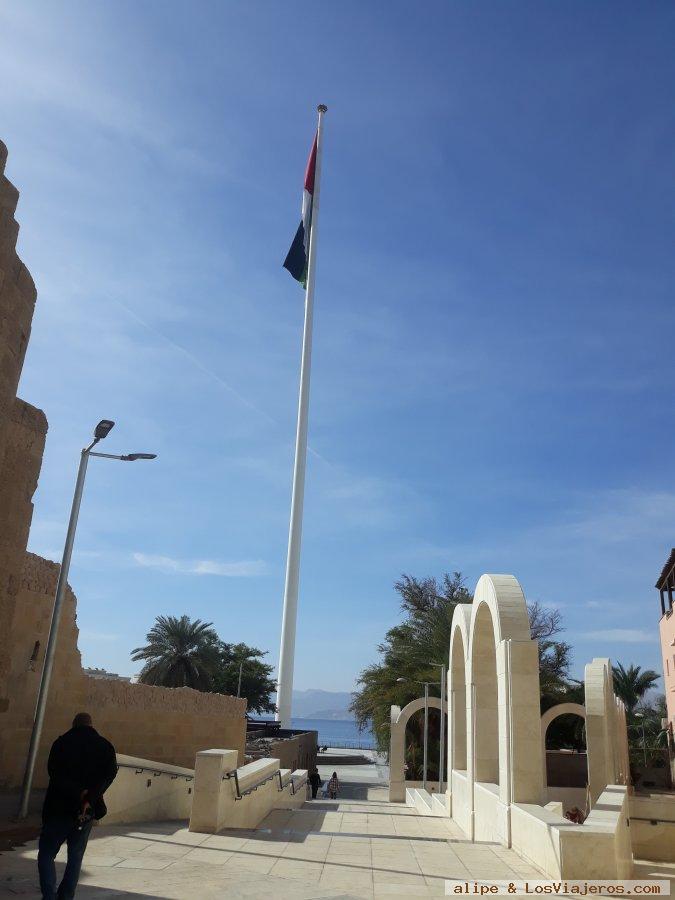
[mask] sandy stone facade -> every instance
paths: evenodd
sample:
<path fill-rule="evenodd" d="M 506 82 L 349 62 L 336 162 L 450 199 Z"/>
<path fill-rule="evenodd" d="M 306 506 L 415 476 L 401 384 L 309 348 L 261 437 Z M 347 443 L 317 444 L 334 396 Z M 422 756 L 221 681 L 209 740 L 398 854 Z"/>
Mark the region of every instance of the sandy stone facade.
<path fill-rule="evenodd" d="M 8 149 L 0 141 L 0 787 L 15 786 L 21 783 L 47 639 L 58 566 L 26 551 L 33 510 L 32 498 L 37 486 L 47 431 L 46 415 L 16 396 L 29 336 L 37 293 L 31 277 L 16 253 L 18 192 L 4 175 Z M 61 622 L 47 715 L 35 775 L 36 788 L 46 782 L 46 755 L 53 739 L 67 729 L 75 711 L 90 710 L 100 731 L 112 740 L 119 752 L 193 769 L 197 751 L 210 747 L 234 747 L 243 763 L 246 728 L 246 700 L 223 695 L 199 693 L 190 689 L 170 689 L 88 677 L 83 670 L 77 644 L 76 599 L 69 587 Z"/>

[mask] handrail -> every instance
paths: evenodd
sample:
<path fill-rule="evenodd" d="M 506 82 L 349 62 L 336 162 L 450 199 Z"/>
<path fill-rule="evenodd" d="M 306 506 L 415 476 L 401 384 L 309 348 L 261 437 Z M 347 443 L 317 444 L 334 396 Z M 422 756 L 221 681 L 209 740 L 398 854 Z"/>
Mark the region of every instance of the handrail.
<path fill-rule="evenodd" d="M 278 791 L 281 792 L 290 784 L 292 785 L 292 775 L 288 777 L 288 778 L 284 783 L 282 775 L 281 770 L 277 770 L 276 774 L 278 778 L 279 784 Z"/>
<path fill-rule="evenodd" d="M 239 800 L 257 790 L 258 788 L 276 777 L 278 770 L 256 782 L 242 792 L 240 786 L 238 771 L 236 769 L 222 776 L 222 780 L 226 780 L 234 779 L 235 785 L 235 800 Z"/>
<path fill-rule="evenodd" d="M 675 824 L 675 820 L 671 819 L 663 819 L 655 817 L 643 817 L 629 816 L 630 821 L 642 821 L 649 822 L 652 824 Z"/>
<path fill-rule="evenodd" d="M 183 778 L 187 781 L 193 780 L 194 776 L 181 773 L 175 773 L 170 769 L 157 766 L 145 766 L 130 763 L 118 762 L 117 764 L 118 768 L 124 768 L 133 769 L 135 774 L 141 774 L 144 772 L 150 772 L 153 777 L 159 777 L 163 774 L 169 774 L 172 780 Z"/>
<path fill-rule="evenodd" d="M 293 776 L 291 776 L 290 779 L 291 788 L 291 792 L 294 796 L 297 793 L 298 789 L 306 785 L 308 781 L 308 777 L 304 776 L 299 782 L 297 786 L 296 785 Z"/>

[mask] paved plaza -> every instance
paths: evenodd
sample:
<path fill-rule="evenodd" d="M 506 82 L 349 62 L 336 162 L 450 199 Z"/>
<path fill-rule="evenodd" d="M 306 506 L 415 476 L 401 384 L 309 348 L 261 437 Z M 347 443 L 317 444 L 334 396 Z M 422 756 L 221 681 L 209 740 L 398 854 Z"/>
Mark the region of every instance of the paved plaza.
<path fill-rule="evenodd" d="M 450 820 L 420 816 L 404 805 L 388 803 L 384 767 L 373 765 L 340 767 L 343 790 L 340 799 L 309 801 L 297 810 L 274 810 L 255 831 L 224 831 L 216 835 L 190 833 L 183 823 L 107 826 L 95 828 L 84 861 L 78 900 L 103 900 L 107 898 L 270 898 L 306 900 L 324 898 L 426 897 L 444 894 L 444 878 L 510 878 L 540 875 L 535 868 L 525 864 L 514 852 L 491 844 L 471 844 Z M 0 856 L 0 897 L 38 898 L 36 864 L 37 844 L 32 842 Z"/>
<path fill-rule="evenodd" d="M 85 858 L 77 900 L 107 900 L 111 898 L 199 898 L 247 898 L 251 900 L 316 900 L 327 898 L 427 897 L 444 895 L 444 878 L 477 879 L 543 877 L 535 867 L 526 864 L 515 852 L 493 844 L 470 844 L 451 820 L 420 816 L 402 804 L 389 804 L 382 784 L 365 785 L 368 770 L 364 766 L 357 781 L 345 782 L 343 799 L 308 802 L 298 810 L 274 810 L 255 831 L 225 831 L 216 835 L 190 833 L 182 823 L 100 826 L 94 830 Z M 36 867 L 37 843 L 32 842 L 0 856 L 0 898 L 39 898 Z M 675 867 L 671 864 L 637 864 L 635 877 L 674 878 Z M 56 863 L 63 867 L 63 852 Z"/>

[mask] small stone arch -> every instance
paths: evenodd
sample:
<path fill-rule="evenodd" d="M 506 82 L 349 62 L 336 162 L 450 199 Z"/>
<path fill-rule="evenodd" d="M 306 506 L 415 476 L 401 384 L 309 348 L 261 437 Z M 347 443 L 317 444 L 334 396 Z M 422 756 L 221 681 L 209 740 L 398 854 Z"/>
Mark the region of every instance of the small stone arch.
<path fill-rule="evenodd" d="M 543 767 L 543 778 L 544 798 L 546 798 L 548 789 L 546 754 L 546 736 L 548 728 L 553 721 L 563 715 L 577 715 L 586 721 L 586 710 L 584 705 L 571 702 L 567 702 L 555 705 L 544 712 L 541 717 L 541 735 Z M 587 761 L 588 759 L 588 746 L 587 748 Z"/>
<path fill-rule="evenodd" d="M 390 716 L 390 742 L 389 765 L 390 776 L 389 783 L 389 802 L 405 802 L 405 734 L 408 721 L 416 713 L 424 709 L 425 702 L 423 697 L 414 699 L 402 709 L 395 705 L 391 705 Z M 428 703 L 429 709 L 441 710 L 441 702 L 439 697 L 428 697 Z"/>
<path fill-rule="evenodd" d="M 563 715 L 577 715 L 584 719 L 586 718 L 586 708 L 581 704 L 568 702 L 555 705 L 542 714 L 541 718 L 542 740 L 544 749 L 546 732 L 550 724 L 557 718 Z"/>

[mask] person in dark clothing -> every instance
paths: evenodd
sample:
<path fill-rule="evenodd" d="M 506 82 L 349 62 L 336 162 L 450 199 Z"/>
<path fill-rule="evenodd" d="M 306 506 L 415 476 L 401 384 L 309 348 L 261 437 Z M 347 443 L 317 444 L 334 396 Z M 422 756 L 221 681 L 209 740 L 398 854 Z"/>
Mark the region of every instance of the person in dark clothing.
<path fill-rule="evenodd" d="M 38 868 L 43 900 L 70 900 L 74 898 L 84 854 L 94 819 L 102 819 L 107 811 L 103 798 L 104 793 L 117 775 L 116 753 L 112 744 L 95 731 L 90 714 L 80 712 L 73 720 L 72 728 L 53 743 L 48 760 L 49 783 L 42 811 L 42 828 L 39 841 Z M 57 890 L 54 858 L 65 841 L 68 849 L 67 863 L 62 880 Z"/>
<path fill-rule="evenodd" d="M 315 766 L 309 776 L 309 782 L 311 787 L 312 797 L 311 799 L 316 799 L 318 791 L 322 783 L 322 780 L 318 770 Z"/>

